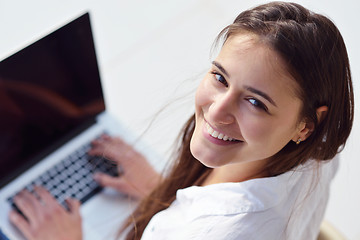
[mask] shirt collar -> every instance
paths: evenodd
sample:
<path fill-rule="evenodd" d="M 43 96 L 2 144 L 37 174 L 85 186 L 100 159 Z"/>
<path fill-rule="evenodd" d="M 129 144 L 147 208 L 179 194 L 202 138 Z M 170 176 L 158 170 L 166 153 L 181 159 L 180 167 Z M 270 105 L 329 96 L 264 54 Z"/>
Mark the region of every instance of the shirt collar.
<path fill-rule="evenodd" d="M 289 192 L 299 180 L 303 172 L 291 171 L 275 177 L 261 178 L 253 179 L 242 182 L 234 183 L 222 183 L 205 186 L 194 186 L 178 190 L 176 200 L 174 204 L 184 205 L 188 207 L 190 206 L 195 209 L 197 213 L 201 212 L 203 214 L 217 214 L 221 215 L 228 214 L 237 214 L 242 213 L 263 211 L 278 204 L 286 198 Z"/>

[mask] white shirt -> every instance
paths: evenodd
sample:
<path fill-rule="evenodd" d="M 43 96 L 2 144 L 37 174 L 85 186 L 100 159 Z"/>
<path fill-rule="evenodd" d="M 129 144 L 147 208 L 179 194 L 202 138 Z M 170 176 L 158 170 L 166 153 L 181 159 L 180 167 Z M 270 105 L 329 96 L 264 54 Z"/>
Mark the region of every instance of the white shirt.
<path fill-rule="evenodd" d="M 190 239 L 217 240 L 251 240 L 255 239 L 264 240 L 312 240 L 317 238 L 320 226 L 326 207 L 329 195 L 329 186 L 338 166 L 338 158 L 320 165 L 319 171 L 314 170 L 317 166 L 311 161 L 304 166 L 298 167 L 295 171 L 291 171 L 275 177 L 253 179 L 237 183 L 220 183 L 202 187 L 196 186 L 178 190 L 175 200 L 170 207 L 154 215 L 147 226 L 141 239 L 146 240 L 152 239 L 161 240 L 186 240 Z"/>

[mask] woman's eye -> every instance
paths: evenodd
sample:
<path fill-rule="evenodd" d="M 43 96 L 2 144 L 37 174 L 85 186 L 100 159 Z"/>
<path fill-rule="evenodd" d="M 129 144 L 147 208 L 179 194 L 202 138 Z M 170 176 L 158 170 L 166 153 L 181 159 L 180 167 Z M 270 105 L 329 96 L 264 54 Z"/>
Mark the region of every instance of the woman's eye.
<path fill-rule="evenodd" d="M 264 104 L 260 101 L 254 98 L 249 98 L 248 101 L 255 107 L 263 110 L 267 112 L 268 112 L 268 109 L 265 104 Z"/>
<path fill-rule="evenodd" d="M 227 87 L 228 87 L 228 84 L 225 78 L 220 74 L 216 72 L 212 72 L 212 73 L 216 79 L 218 81 Z"/>

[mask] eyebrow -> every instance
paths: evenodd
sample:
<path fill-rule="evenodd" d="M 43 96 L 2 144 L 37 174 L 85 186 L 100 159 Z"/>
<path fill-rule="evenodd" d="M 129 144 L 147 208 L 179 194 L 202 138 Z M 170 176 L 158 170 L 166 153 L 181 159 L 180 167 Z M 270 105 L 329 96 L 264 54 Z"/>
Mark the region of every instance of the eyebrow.
<path fill-rule="evenodd" d="M 212 61 L 213 66 L 214 65 L 228 77 L 230 77 L 230 75 L 228 73 L 220 63 L 216 61 Z"/>
<path fill-rule="evenodd" d="M 262 97 L 268 101 L 273 105 L 277 107 L 276 103 L 275 102 L 270 96 L 263 92 L 259 90 L 249 86 L 245 86 L 245 89 L 249 91 Z"/>

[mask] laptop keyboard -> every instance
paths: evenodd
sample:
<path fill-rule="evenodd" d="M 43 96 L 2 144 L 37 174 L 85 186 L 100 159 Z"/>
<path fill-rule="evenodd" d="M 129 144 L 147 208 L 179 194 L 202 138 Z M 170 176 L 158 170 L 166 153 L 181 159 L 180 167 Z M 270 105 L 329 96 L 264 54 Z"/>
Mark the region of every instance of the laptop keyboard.
<path fill-rule="evenodd" d="M 33 192 L 33 186 L 36 185 L 42 186 L 48 190 L 57 200 L 62 205 L 67 208 L 65 201 L 66 198 L 70 197 L 78 199 L 83 203 L 101 190 L 101 187 L 93 179 L 93 174 L 96 172 L 101 172 L 106 173 L 112 176 L 117 176 L 118 174 L 116 164 L 102 157 L 89 156 L 87 153 L 92 145 L 89 142 L 78 149 L 70 155 L 45 172 L 25 187 L 28 191 Z M 15 209 L 17 209 L 13 201 L 14 195 L 7 200 L 12 204 Z"/>

